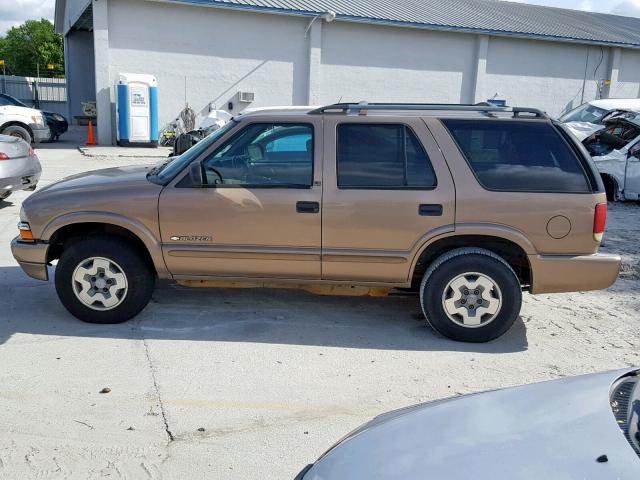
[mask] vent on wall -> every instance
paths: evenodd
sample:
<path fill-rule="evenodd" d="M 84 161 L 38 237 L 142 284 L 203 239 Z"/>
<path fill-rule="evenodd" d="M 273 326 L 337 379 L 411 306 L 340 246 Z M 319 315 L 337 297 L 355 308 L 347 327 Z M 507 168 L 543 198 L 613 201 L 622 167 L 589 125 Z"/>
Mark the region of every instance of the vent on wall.
<path fill-rule="evenodd" d="M 244 103 L 250 103 L 254 102 L 255 98 L 255 93 L 253 92 L 244 92 L 240 91 L 239 93 L 238 91 L 238 101 Z"/>

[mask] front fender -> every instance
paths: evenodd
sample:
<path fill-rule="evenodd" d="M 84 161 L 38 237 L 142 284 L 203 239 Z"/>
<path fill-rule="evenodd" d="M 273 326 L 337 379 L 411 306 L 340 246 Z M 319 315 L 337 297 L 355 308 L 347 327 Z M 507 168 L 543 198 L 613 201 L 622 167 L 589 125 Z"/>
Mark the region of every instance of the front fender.
<path fill-rule="evenodd" d="M 122 215 L 109 212 L 91 211 L 81 211 L 62 215 L 49 221 L 43 229 L 39 236 L 40 240 L 49 241 L 54 234 L 62 228 L 70 225 L 84 223 L 94 223 L 118 226 L 127 230 L 137 237 L 144 244 L 148 251 L 160 278 L 172 278 L 165 264 L 159 239 L 142 223 Z"/>

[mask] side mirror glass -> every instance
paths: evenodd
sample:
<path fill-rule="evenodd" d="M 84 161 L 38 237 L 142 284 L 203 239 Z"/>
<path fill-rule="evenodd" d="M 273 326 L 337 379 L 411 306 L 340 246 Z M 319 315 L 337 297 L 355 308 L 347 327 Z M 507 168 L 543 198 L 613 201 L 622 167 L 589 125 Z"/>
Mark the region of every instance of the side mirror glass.
<path fill-rule="evenodd" d="M 204 185 L 203 171 L 202 166 L 200 162 L 195 162 L 190 165 L 189 175 L 192 186 L 201 187 Z"/>

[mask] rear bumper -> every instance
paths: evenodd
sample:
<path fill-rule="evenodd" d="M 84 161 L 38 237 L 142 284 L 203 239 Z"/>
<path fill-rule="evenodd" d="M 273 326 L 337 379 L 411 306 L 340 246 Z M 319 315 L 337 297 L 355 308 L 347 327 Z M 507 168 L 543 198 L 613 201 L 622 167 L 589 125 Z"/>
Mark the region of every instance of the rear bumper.
<path fill-rule="evenodd" d="M 529 255 L 532 273 L 532 281 L 531 294 L 587 291 L 605 289 L 614 284 L 618 277 L 621 261 L 620 255 L 595 254 L 591 255 Z"/>
<path fill-rule="evenodd" d="M 7 161 L 0 162 L 0 193 L 8 191 L 13 191 L 29 189 L 34 189 L 40 179 L 42 170 L 41 165 L 37 157 L 31 156 L 12 159 Z"/>
<path fill-rule="evenodd" d="M 0 192 L 26 190 L 31 189 L 31 190 L 35 189 L 42 173 L 38 171 L 39 172 L 33 173 L 28 173 L 23 176 L 12 177 L 8 178 L 0 178 Z"/>
<path fill-rule="evenodd" d="M 40 280 L 48 281 L 48 274 L 46 261 L 49 244 L 43 242 L 29 243 L 19 241 L 19 237 L 12 239 L 11 246 L 12 254 L 23 270 L 30 277 Z"/>

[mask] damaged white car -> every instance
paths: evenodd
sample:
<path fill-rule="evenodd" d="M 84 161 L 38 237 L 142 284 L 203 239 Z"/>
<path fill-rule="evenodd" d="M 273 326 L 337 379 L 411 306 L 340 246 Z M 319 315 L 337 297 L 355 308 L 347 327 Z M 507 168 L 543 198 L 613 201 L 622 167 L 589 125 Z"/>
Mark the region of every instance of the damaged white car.
<path fill-rule="evenodd" d="M 608 200 L 613 201 L 622 200 L 640 200 L 640 113 L 619 111 L 608 115 L 603 120 L 603 125 L 585 139 L 583 143 L 595 162 L 601 174 L 605 187 Z"/>
<path fill-rule="evenodd" d="M 581 142 L 595 131 L 603 128 L 603 119 L 609 115 L 619 111 L 640 111 L 640 99 L 624 99 L 615 98 L 611 99 L 605 99 L 595 100 L 585 103 L 563 115 L 558 120 L 565 124 Z"/>

